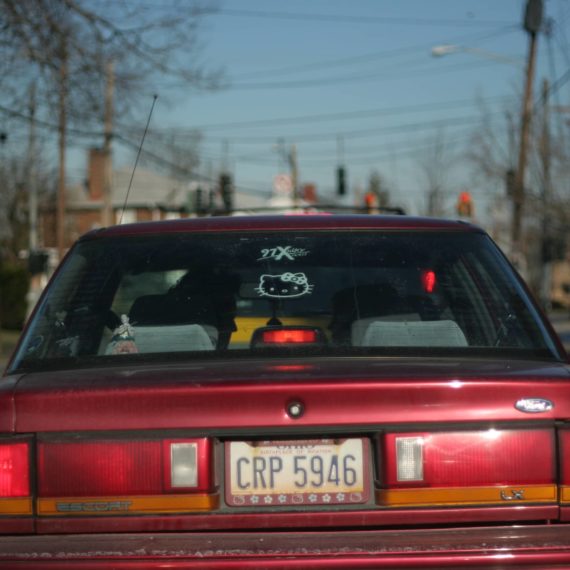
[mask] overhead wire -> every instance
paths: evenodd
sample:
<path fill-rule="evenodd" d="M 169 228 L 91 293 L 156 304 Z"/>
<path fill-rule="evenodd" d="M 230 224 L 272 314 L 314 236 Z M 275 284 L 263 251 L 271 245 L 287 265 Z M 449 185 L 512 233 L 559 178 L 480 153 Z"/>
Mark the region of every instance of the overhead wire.
<path fill-rule="evenodd" d="M 429 68 L 427 70 L 423 61 L 420 68 L 415 70 L 409 68 L 400 73 L 387 74 L 385 71 L 379 70 L 372 73 L 359 73 L 341 76 L 298 80 L 286 81 L 239 83 L 230 84 L 227 89 L 236 90 L 280 89 L 289 89 L 319 87 L 324 85 L 339 84 L 353 85 L 354 83 L 367 82 L 390 79 L 395 79 L 403 77 L 410 78 L 412 71 L 414 77 L 425 74 L 438 75 L 459 70 L 474 69 L 488 66 L 492 64 L 496 65 L 496 62 L 490 61 L 478 61 L 468 65 L 462 64 L 456 64 L 444 66 L 438 66 L 436 70 Z"/>
<path fill-rule="evenodd" d="M 358 118 L 365 118 L 375 116 L 407 114 L 434 110 L 466 107 L 474 104 L 473 98 L 456 100 L 392 107 L 317 114 L 311 114 L 287 117 L 278 117 L 245 121 L 236 121 L 220 123 L 204 124 L 194 126 L 190 129 L 183 129 L 172 127 L 154 128 L 153 131 L 167 131 L 177 135 L 192 134 L 196 131 L 205 131 L 273 126 L 283 124 L 288 125 L 298 123 L 302 124 L 335 121 L 340 121 Z M 505 102 L 512 99 L 512 97 L 498 96 L 488 100 L 495 102 Z M 139 129 L 141 128 L 124 125 L 122 127 Z"/>
<path fill-rule="evenodd" d="M 455 117 L 432 120 L 423 122 L 407 123 L 399 125 L 372 127 L 347 131 L 336 131 L 320 133 L 300 134 L 302 133 L 292 134 L 287 136 L 288 139 L 293 140 L 297 143 L 307 141 L 331 140 L 339 135 L 346 138 L 359 138 L 372 136 L 379 133 L 390 133 L 407 131 L 421 128 L 444 127 L 448 125 L 476 123 L 481 120 L 480 116 L 465 116 L 461 117 Z M 231 143 L 250 144 L 256 144 L 261 142 L 274 143 L 277 137 L 268 135 L 262 136 L 238 137 L 227 137 L 219 140 L 226 140 Z"/>
<path fill-rule="evenodd" d="M 404 17 L 394 17 L 365 15 L 331 14 L 280 12 L 272 12 L 257 10 L 243 10 L 222 8 L 213 14 L 224 16 L 288 20 L 329 22 L 376 24 L 395 24 L 419 26 L 454 26 L 476 27 L 487 26 L 506 25 L 510 22 L 496 20 L 452 19 Z"/>
<path fill-rule="evenodd" d="M 415 63 L 425 64 L 427 60 L 424 54 L 429 51 L 433 44 L 418 44 L 413 46 L 380 52 L 366 54 L 338 60 L 328 60 L 295 66 L 289 66 L 282 68 L 275 68 L 256 71 L 229 77 L 226 82 L 220 85 L 221 91 L 235 89 L 249 88 L 257 83 L 235 83 L 236 79 L 240 80 L 250 77 L 277 75 L 281 78 L 284 74 L 296 73 L 346 65 L 354 66 L 361 57 L 363 61 L 372 61 L 376 58 L 386 59 L 387 66 L 400 68 L 404 65 L 408 66 Z M 509 24 L 491 32 L 481 33 L 471 36 L 464 35 L 445 39 L 445 43 L 467 43 L 471 44 L 479 42 L 519 30 L 519 26 Z M 416 54 L 421 50 L 422 56 L 414 55 L 413 60 L 403 63 L 397 60 L 397 55 Z M 351 80 L 350 75 L 337 78 L 323 78 L 319 81 L 333 82 Z M 167 88 L 175 88 L 183 86 L 178 82 L 166 82 L 161 85 Z M 273 82 L 267 87 L 251 87 L 254 88 L 272 88 Z M 377 69 L 374 76 L 383 72 Z"/>
<path fill-rule="evenodd" d="M 303 72 L 342 66 L 355 64 L 380 59 L 388 59 L 392 63 L 396 56 L 408 54 L 414 54 L 420 51 L 424 53 L 431 48 L 431 44 L 422 43 L 406 47 L 373 52 L 356 56 L 347 57 L 339 59 L 308 63 L 297 65 L 266 69 L 231 76 L 233 80 L 240 79 L 247 79 L 252 77 L 277 75 L 282 76 L 286 74 Z M 479 42 L 509 33 L 518 30 L 518 26 L 509 25 L 500 28 L 492 32 L 488 32 L 471 36 L 460 36 L 453 38 L 447 39 L 445 43 L 468 43 Z"/>

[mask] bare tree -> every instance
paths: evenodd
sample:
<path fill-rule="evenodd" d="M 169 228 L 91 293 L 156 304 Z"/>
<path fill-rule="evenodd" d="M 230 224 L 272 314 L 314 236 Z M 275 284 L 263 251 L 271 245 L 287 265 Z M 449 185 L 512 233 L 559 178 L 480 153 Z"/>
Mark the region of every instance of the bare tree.
<path fill-rule="evenodd" d="M 425 177 L 427 183 L 426 192 L 426 199 L 425 214 L 429 216 L 443 216 L 445 213 L 445 202 L 448 192 L 448 180 L 451 168 L 454 162 L 452 154 L 450 149 L 446 143 L 444 133 L 440 130 L 430 141 L 427 150 L 422 151 L 421 155 L 418 159 L 419 165 Z"/>
<path fill-rule="evenodd" d="M 477 182 L 487 185 L 498 186 L 504 187 L 508 170 L 515 171 L 518 149 L 518 133 L 517 124 L 518 116 L 511 106 L 505 108 L 499 121 L 495 120 L 494 114 L 489 110 L 484 101 L 480 99 L 479 106 L 481 117 L 481 122 L 476 130 L 472 133 L 466 155 L 467 160 L 474 166 L 473 173 Z"/>
<path fill-rule="evenodd" d="M 137 103 L 146 102 L 155 91 L 158 81 L 168 80 L 191 89 L 210 89 L 220 86 L 221 71 L 208 69 L 200 63 L 199 25 L 202 17 L 215 10 L 214 0 L 172 0 L 167 3 L 143 3 L 131 0 L 0 0 L 0 84 L 3 94 L 0 112 L 20 122 L 31 120 L 27 107 L 27 90 L 33 78 L 37 90 L 38 110 L 35 122 L 40 128 L 59 132 L 60 161 L 58 197 L 64 196 L 65 176 L 65 147 L 71 137 L 79 137 L 93 145 L 102 145 L 105 96 L 109 67 L 114 70 L 114 122 L 112 134 L 130 146 L 136 144 L 121 120 L 137 109 Z M 13 198 L 13 190 L 5 186 L 0 189 L 2 216 L 14 219 L 7 209 Z M 13 145 L 11 139 L 3 154 L 3 168 L 7 168 L 10 157 L 22 156 L 22 148 Z M 187 158 L 178 156 L 174 162 L 183 163 L 184 171 L 189 173 L 193 155 L 187 152 Z M 64 200 L 58 198 L 58 230 L 63 227 Z M 112 135 L 107 131 L 105 141 L 109 143 Z M 64 244 L 58 232 L 58 244 Z"/>
<path fill-rule="evenodd" d="M 504 198 L 509 196 L 509 172 L 513 172 L 516 167 L 519 139 L 518 115 L 512 105 L 505 107 L 497 120 L 496 115 L 491 112 L 484 102 L 480 102 L 481 123 L 472 133 L 466 156 L 473 167 L 473 174 L 475 181 L 495 189 L 498 197 Z M 528 199 L 532 205 L 529 209 L 531 213 L 536 213 L 536 202 L 541 199 L 545 181 L 545 163 L 549 164 L 552 189 L 552 201 L 560 206 L 570 199 L 570 188 L 567 181 L 570 173 L 570 158 L 563 139 L 556 130 L 550 129 L 548 149 L 545 149 L 544 124 L 547 116 L 544 105 L 539 101 L 535 106 L 533 112 L 533 125 L 529 155 L 529 171 L 525 188 Z"/>
<path fill-rule="evenodd" d="M 116 113 L 119 117 L 133 107 L 142 95 L 148 94 L 153 78 L 168 76 L 189 87 L 209 89 L 218 86 L 222 77 L 219 71 L 207 71 L 199 62 L 198 28 L 201 16 L 212 12 L 215 6 L 208 1 L 175 0 L 167 5 L 152 5 L 124 0 L 49 0 L 0 0 L 0 46 L 1 62 L 0 87 L 11 96 L 11 104 L 16 105 L 22 99 L 23 78 L 37 76 L 40 94 L 43 86 L 43 98 L 52 104 L 57 95 L 61 67 L 64 61 L 68 69 L 69 119 L 79 121 L 84 126 L 87 121 L 101 122 L 106 63 L 112 59 L 115 69 Z"/>
<path fill-rule="evenodd" d="M 26 158 L 13 156 L 0 162 L 0 199 L 2 203 L 0 210 L 0 258 L 15 259 L 20 251 L 27 248 L 29 233 L 29 192 L 27 171 L 28 167 Z M 47 165 L 42 162 L 38 155 L 36 167 L 36 181 L 38 188 L 38 196 L 40 203 L 50 199 L 53 194 L 56 179 L 54 173 Z"/>
<path fill-rule="evenodd" d="M 188 180 L 189 174 L 195 172 L 200 164 L 199 156 L 197 151 L 201 138 L 201 134 L 197 131 L 180 137 L 173 133 L 157 132 L 150 132 L 146 144 L 147 153 L 142 156 L 143 162 L 150 163 L 156 168 L 173 178 L 182 181 Z"/>

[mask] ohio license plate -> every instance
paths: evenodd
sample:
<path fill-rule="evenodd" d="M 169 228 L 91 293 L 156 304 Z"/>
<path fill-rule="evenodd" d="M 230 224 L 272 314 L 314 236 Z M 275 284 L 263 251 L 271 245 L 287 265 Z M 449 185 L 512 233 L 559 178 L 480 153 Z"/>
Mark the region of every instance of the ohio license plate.
<path fill-rule="evenodd" d="M 344 504 L 358 504 L 368 501 L 369 495 L 368 472 L 368 440 L 358 438 L 337 440 L 332 439 L 258 442 L 230 442 L 226 444 L 226 502 L 232 506 L 302 506 Z"/>

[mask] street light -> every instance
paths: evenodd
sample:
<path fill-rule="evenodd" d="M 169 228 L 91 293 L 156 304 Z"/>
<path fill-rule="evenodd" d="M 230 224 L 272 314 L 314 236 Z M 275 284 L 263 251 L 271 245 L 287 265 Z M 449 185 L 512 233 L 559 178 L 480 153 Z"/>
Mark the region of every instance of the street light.
<path fill-rule="evenodd" d="M 494 61 L 514 65 L 518 67 L 523 67 L 523 61 L 517 58 L 513 58 L 478 48 L 475 48 L 451 44 L 441 44 L 443 45 L 438 45 L 431 48 L 431 53 L 433 57 L 442 57 L 446 55 L 457 53 L 468 53 L 480 56 Z"/>

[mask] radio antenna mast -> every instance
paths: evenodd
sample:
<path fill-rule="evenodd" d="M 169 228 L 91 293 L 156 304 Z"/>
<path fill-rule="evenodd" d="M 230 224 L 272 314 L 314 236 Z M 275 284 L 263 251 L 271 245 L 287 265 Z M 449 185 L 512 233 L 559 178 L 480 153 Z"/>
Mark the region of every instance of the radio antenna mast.
<path fill-rule="evenodd" d="M 119 224 L 121 224 L 128 200 L 134 177 L 142 149 L 148 129 L 152 115 L 158 95 L 153 95 L 153 100 L 146 124 L 136 158 L 124 202 L 119 221 Z"/>

